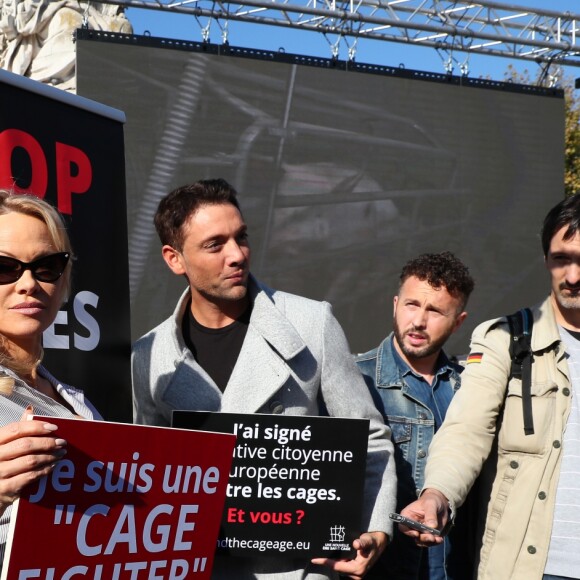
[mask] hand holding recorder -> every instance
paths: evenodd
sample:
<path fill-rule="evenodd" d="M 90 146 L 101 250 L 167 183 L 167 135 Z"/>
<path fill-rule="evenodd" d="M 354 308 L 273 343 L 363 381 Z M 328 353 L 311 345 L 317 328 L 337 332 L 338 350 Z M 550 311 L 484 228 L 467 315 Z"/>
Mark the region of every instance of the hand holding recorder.
<path fill-rule="evenodd" d="M 439 536 L 443 533 L 438 529 L 430 527 L 416 520 L 411 519 L 401 515 L 397 513 L 390 513 L 389 515 L 390 519 L 410 529 L 425 533 L 429 533 L 435 536 Z"/>
<path fill-rule="evenodd" d="M 399 526 L 400 531 L 406 535 L 415 539 L 417 545 L 429 547 L 443 542 L 443 535 L 441 531 L 445 529 L 448 519 L 449 503 L 446 497 L 440 491 L 433 489 L 426 489 L 417 500 L 406 507 L 402 510 L 400 516 L 408 521 L 400 521 Z"/>

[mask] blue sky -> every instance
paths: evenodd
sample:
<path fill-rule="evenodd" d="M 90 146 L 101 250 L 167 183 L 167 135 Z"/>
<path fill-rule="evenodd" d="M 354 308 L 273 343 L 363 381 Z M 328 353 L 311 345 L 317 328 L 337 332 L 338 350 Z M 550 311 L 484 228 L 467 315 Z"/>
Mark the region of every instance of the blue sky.
<path fill-rule="evenodd" d="M 287 52 L 329 58 L 333 55 L 329 41 L 320 33 L 235 22 L 230 22 L 229 27 L 229 41 L 231 45 L 274 51 L 282 49 Z M 393 42 L 362 40 L 357 45 L 356 60 L 360 63 L 368 63 L 422 70 L 445 73 L 445 61 L 450 57 L 431 48 L 424 48 Z M 191 16 L 146 9 L 129 8 L 127 14 L 136 34 L 149 33 L 153 36 L 176 38 L 186 40 L 202 41 L 201 26 L 207 25 L 207 19 L 200 24 Z M 452 74 L 461 74 L 460 64 L 466 63 L 470 77 L 489 77 L 495 80 L 502 80 L 509 63 L 520 71 L 528 70 L 533 78 L 539 70 L 535 63 L 506 58 L 456 52 L 453 56 L 455 67 Z M 580 13 L 580 2 L 576 0 L 511 0 L 502 4 L 546 9 L 565 12 Z M 218 44 L 222 42 L 220 29 L 213 24 L 210 29 L 210 41 Z M 567 77 L 580 77 L 580 67 L 567 67 L 565 73 Z M 343 42 L 340 46 L 339 58 L 344 59 L 348 58 L 347 47 Z M 335 38 L 329 40 L 334 43 Z"/>

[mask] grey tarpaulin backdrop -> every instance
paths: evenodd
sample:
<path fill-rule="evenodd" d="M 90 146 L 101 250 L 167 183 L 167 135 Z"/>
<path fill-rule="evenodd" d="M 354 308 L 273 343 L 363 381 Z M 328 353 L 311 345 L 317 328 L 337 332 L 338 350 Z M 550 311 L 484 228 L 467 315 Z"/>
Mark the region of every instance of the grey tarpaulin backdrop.
<path fill-rule="evenodd" d="M 362 66 L 346 66 L 326 61 L 256 51 L 87 32 L 78 41 L 78 93 L 125 111 L 127 118 L 125 133 L 133 339 L 166 318 L 185 284 L 166 270 L 151 220 L 159 198 L 174 187 L 202 178 L 222 176 L 237 187 L 250 232 L 253 272 L 271 286 L 331 302 L 355 352 L 373 348 L 391 329 L 392 298 L 403 262 L 421 252 L 452 250 L 469 265 L 477 283 L 465 328 L 448 342 L 450 353 L 464 353 L 468 347 L 468 337 L 477 322 L 538 302 L 548 291 L 537 233 L 544 213 L 563 196 L 564 146 L 564 103 L 558 91 L 538 91 L 482 81 Z"/>

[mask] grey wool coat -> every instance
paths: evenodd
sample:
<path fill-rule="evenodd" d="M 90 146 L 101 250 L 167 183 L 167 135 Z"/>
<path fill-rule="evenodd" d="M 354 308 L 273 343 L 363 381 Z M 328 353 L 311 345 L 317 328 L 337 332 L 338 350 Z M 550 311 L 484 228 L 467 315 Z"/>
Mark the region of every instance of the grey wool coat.
<path fill-rule="evenodd" d="M 385 425 L 351 356 L 345 336 L 328 303 L 315 301 L 267 288 L 251 277 L 249 287 L 253 307 L 245 340 L 224 394 L 197 363 L 182 339 L 181 323 L 189 301 L 189 289 L 183 294 L 173 315 L 136 342 L 132 353 L 132 370 L 135 423 L 168 427 L 173 409 L 239 413 L 272 413 L 315 416 L 319 414 L 319 399 L 323 400 L 330 416 L 370 419 L 362 529 L 392 533 L 392 526 L 387 515 L 395 508 L 396 485 L 393 452 L 389 429 Z M 257 578 L 296 580 L 304 578 L 311 580 L 337 577 L 328 569 L 312 565 L 306 559 L 276 558 L 240 558 L 221 556 L 217 553 L 212 578 L 241 580 Z"/>

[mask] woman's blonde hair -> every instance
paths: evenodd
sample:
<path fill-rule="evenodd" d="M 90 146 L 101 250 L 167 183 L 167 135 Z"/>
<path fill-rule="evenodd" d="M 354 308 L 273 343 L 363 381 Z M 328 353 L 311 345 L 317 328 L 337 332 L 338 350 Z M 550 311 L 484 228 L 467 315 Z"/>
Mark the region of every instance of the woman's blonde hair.
<path fill-rule="evenodd" d="M 53 206 L 31 193 L 17 193 L 11 190 L 0 189 L 0 215 L 15 213 L 27 215 L 40 220 L 47 226 L 52 243 L 58 252 L 68 252 L 71 256 L 63 274 L 64 282 L 64 288 L 63 303 L 68 298 L 71 288 L 71 277 L 72 248 L 65 224 L 61 216 Z M 42 350 L 37 360 L 26 363 L 15 360 L 7 354 L 7 350 L 4 346 L 5 338 L 0 334 L 0 364 L 21 376 L 27 376 L 39 365 L 42 359 Z M 0 394 L 11 394 L 14 384 L 14 378 L 7 376 L 0 376 Z"/>

